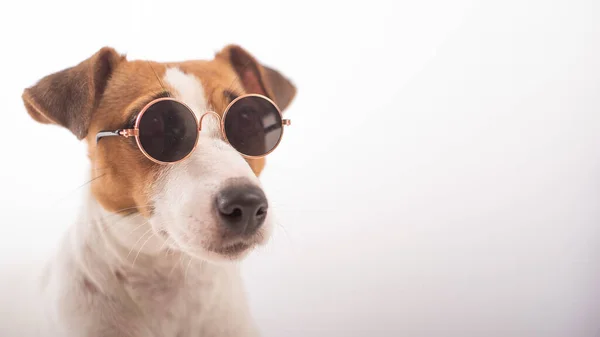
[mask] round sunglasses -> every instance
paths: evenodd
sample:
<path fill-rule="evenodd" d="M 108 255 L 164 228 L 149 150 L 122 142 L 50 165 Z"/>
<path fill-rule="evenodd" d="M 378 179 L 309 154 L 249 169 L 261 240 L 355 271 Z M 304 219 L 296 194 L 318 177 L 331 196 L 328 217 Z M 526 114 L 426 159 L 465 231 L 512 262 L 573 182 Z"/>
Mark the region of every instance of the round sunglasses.
<path fill-rule="evenodd" d="M 214 115 L 220 122 L 220 129 L 224 139 L 237 151 L 246 158 L 261 158 L 274 151 L 281 141 L 283 133 L 283 127 L 292 124 L 290 120 L 282 118 L 281 111 L 273 101 L 266 97 L 258 94 L 248 94 L 234 99 L 225 110 L 222 118 L 216 113 L 212 111 L 206 112 L 198 119 L 192 110 L 185 104 L 173 98 L 159 98 L 150 102 L 141 110 L 136 119 L 133 129 L 120 129 L 112 131 L 100 131 L 96 136 L 96 143 L 102 138 L 111 136 L 134 137 L 139 148 L 146 157 L 159 164 L 172 164 L 185 159 L 191 155 L 197 146 L 203 118 L 208 115 Z"/>

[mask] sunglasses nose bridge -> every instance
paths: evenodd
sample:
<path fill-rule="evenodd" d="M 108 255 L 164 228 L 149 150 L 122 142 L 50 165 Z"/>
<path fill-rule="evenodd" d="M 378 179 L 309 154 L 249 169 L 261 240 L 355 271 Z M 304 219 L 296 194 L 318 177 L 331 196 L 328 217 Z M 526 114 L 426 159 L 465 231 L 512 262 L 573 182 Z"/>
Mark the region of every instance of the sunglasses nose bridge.
<path fill-rule="evenodd" d="M 207 115 L 211 115 L 215 117 L 219 126 L 221 123 L 221 119 L 220 115 L 213 111 L 208 111 L 206 112 L 200 116 L 198 123 L 198 130 L 200 131 L 202 130 L 202 126 L 203 120 Z"/>

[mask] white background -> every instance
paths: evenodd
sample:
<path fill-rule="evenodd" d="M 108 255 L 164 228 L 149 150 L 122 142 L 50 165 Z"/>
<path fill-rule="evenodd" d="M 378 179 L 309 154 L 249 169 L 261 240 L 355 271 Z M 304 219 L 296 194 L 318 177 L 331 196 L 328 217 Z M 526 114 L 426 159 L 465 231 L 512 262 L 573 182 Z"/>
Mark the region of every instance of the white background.
<path fill-rule="evenodd" d="M 253 309 L 265 336 L 563 336 L 600 336 L 600 1 L 490 1 L 446 0 L 338 2 L 280 1 L 41 1 L 9 1 L 0 12 L 0 111 L 0 258 L 3 263 L 23 264 L 23 254 L 41 255 L 75 217 L 88 167 L 85 149 L 67 130 L 35 123 L 27 114 L 19 97 L 23 89 L 47 74 L 78 63 L 106 44 L 135 58 L 163 61 L 208 58 L 227 43 L 239 43 L 263 62 L 282 71 L 298 85 L 298 96 L 286 114 L 293 121 L 279 149 L 269 157 L 263 179 L 281 221 L 271 245 L 251 256 L 244 268 Z"/>

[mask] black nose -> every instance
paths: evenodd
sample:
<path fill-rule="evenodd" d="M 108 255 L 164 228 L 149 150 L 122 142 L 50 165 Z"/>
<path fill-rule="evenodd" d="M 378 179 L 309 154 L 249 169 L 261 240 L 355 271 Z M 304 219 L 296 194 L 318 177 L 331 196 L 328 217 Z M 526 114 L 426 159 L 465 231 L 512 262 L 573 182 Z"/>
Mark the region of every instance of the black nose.
<path fill-rule="evenodd" d="M 220 218 L 223 224 L 236 233 L 241 234 L 250 234 L 256 231 L 263 223 L 266 217 L 268 204 L 264 192 L 258 187 L 247 183 L 242 185 L 234 185 L 226 187 L 219 192 L 216 198 L 216 207 Z"/>

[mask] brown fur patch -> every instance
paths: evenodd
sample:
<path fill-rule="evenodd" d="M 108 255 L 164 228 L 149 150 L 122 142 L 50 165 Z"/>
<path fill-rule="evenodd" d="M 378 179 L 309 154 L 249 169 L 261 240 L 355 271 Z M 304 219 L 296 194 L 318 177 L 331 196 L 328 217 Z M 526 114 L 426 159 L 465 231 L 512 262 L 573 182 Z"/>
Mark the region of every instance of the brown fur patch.
<path fill-rule="evenodd" d="M 99 105 L 94 115 L 87 138 L 89 145 L 89 157 L 92 163 L 93 177 L 101 177 L 92 184 L 92 192 L 98 201 L 109 211 L 115 212 L 136 210 L 148 217 L 152 212 L 150 197 L 152 184 L 166 167 L 153 163 L 144 156 L 137 146 L 134 138 L 110 137 L 102 138 L 97 145 L 94 138 L 97 132 L 104 130 L 112 130 L 131 127 L 131 109 L 138 106 L 163 90 L 155 75 L 154 70 L 160 76 L 164 75 L 165 67 L 159 64 L 151 64 L 141 61 L 124 62 L 114 71 L 105 93 L 105 97 Z"/>

